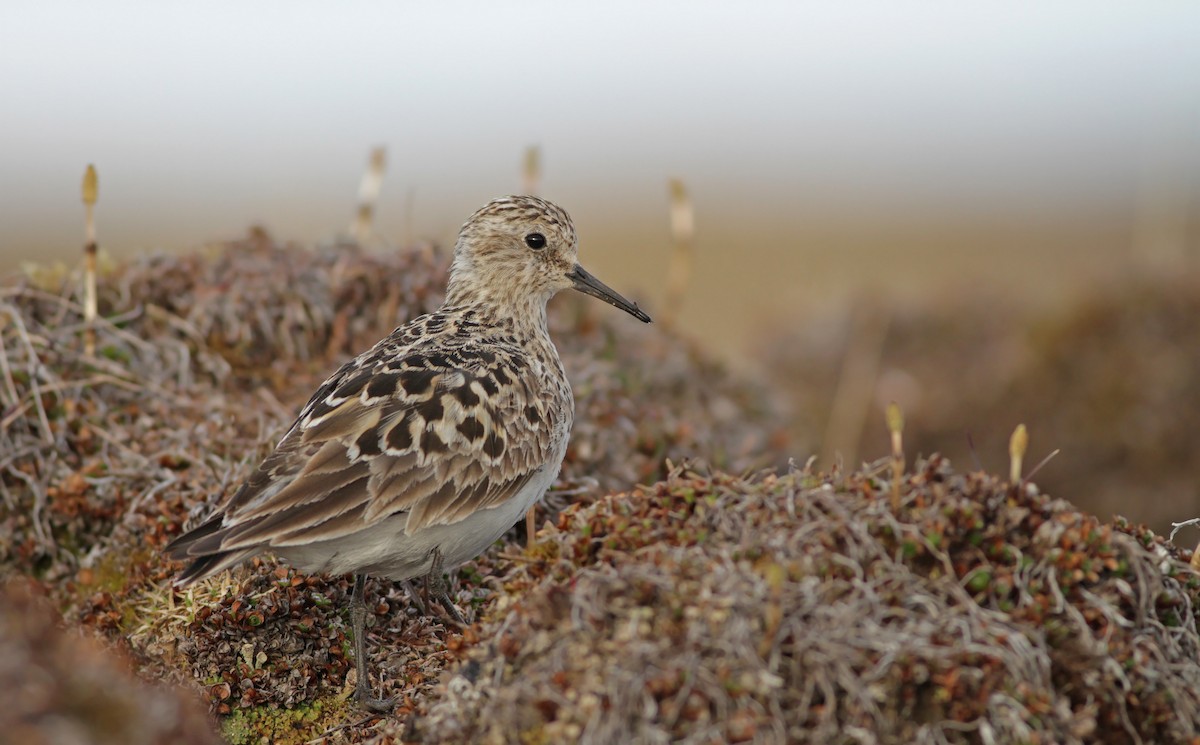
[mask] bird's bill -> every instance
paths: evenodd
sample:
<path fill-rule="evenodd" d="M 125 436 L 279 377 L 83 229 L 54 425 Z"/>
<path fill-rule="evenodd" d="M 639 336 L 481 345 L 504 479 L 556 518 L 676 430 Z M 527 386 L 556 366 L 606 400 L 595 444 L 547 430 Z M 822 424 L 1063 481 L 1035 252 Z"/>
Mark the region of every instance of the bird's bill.
<path fill-rule="evenodd" d="M 580 265 L 576 264 L 573 271 L 567 277 L 572 280 L 574 289 L 600 299 L 626 312 L 645 323 L 651 323 L 651 318 L 634 303 L 628 300 L 606 285 L 587 271 Z"/>

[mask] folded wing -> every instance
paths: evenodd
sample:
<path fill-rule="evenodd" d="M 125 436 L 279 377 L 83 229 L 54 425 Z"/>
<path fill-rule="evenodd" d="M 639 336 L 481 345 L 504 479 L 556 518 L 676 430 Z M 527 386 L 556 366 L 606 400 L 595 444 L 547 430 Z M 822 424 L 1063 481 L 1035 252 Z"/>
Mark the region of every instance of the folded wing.
<path fill-rule="evenodd" d="M 478 510 L 495 507 L 512 497 L 550 457 L 551 435 L 545 397 L 538 395 L 533 381 L 516 373 L 529 365 L 490 350 L 473 359 L 469 349 L 461 349 L 453 357 L 413 355 L 392 368 L 382 361 L 364 372 L 358 360 L 341 369 L 318 390 L 271 455 L 217 514 L 167 547 L 174 558 L 196 560 L 180 579 L 185 582 L 209 575 L 262 550 L 344 538 L 399 513 L 407 513 L 406 532 L 410 534 L 430 526 L 456 523 Z"/>

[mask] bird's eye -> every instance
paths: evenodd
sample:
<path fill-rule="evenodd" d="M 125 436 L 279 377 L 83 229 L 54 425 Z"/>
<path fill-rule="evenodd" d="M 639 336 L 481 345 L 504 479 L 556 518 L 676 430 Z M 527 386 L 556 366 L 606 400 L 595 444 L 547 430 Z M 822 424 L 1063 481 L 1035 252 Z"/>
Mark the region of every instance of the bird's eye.
<path fill-rule="evenodd" d="M 546 243 L 546 239 L 543 234 L 534 232 L 525 236 L 525 242 L 528 247 L 535 250 L 539 250 L 545 247 Z"/>

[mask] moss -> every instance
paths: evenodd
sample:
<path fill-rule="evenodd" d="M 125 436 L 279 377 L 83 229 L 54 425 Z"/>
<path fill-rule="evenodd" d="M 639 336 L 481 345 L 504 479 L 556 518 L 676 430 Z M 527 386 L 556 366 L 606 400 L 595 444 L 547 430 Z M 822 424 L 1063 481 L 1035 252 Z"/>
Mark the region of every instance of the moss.
<path fill-rule="evenodd" d="M 130 582 L 130 569 L 134 566 L 157 560 L 156 556 L 144 547 L 127 552 L 111 552 L 102 554 L 91 569 L 82 571 L 78 576 L 77 594 L 82 597 L 97 592 L 106 592 L 116 595 L 122 593 Z"/>
<path fill-rule="evenodd" d="M 319 737 L 324 731 L 345 721 L 349 715 L 349 705 L 346 699 L 335 696 L 328 696 L 294 708 L 281 708 L 269 705 L 235 710 L 221 722 L 221 733 L 231 745 L 257 745 L 261 743 L 271 743 L 275 745 L 300 745 Z"/>
<path fill-rule="evenodd" d="M 100 350 L 100 354 L 105 358 L 120 363 L 128 363 L 132 360 L 129 353 L 123 349 L 110 345 L 104 347 Z"/>

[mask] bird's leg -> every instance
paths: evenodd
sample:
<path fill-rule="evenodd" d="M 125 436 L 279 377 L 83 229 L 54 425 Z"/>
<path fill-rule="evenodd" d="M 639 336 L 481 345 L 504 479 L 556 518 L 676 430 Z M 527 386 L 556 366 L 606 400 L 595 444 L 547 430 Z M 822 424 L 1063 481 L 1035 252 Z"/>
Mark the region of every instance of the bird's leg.
<path fill-rule="evenodd" d="M 425 581 L 426 590 L 440 602 L 454 622 L 461 626 L 467 626 L 467 622 L 450 598 L 448 584 L 443 575 L 443 557 L 438 547 L 434 547 L 431 552 L 432 560 L 429 572 L 426 576 Z"/>
<path fill-rule="evenodd" d="M 388 713 L 394 709 L 395 699 L 378 699 L 373 697 L 370 685 L 367 660 L 365 652 L 365 622 L 367 611 L 364 595 L 366 576 L 362 574 L 355 574 L 354 583 L 350 607 L 357 678 L 355 692 L 355 698 L 361 706 L 374 713 Z"/>
<path fill-rule="evenodd" d="M 536 520 L 536 505 L 531 505 L 526 515 L 527 550 L 531 550 L 535 544 Z"/>
<path fill-rule="evenodd" d="M 413 602 L 416 604 L 419 615 L 423 617 L 428 615 L 428 605 L 425 598 L 422 593 L 418 592 L 410 580 L 402 580 L 401 584 Z"/>

